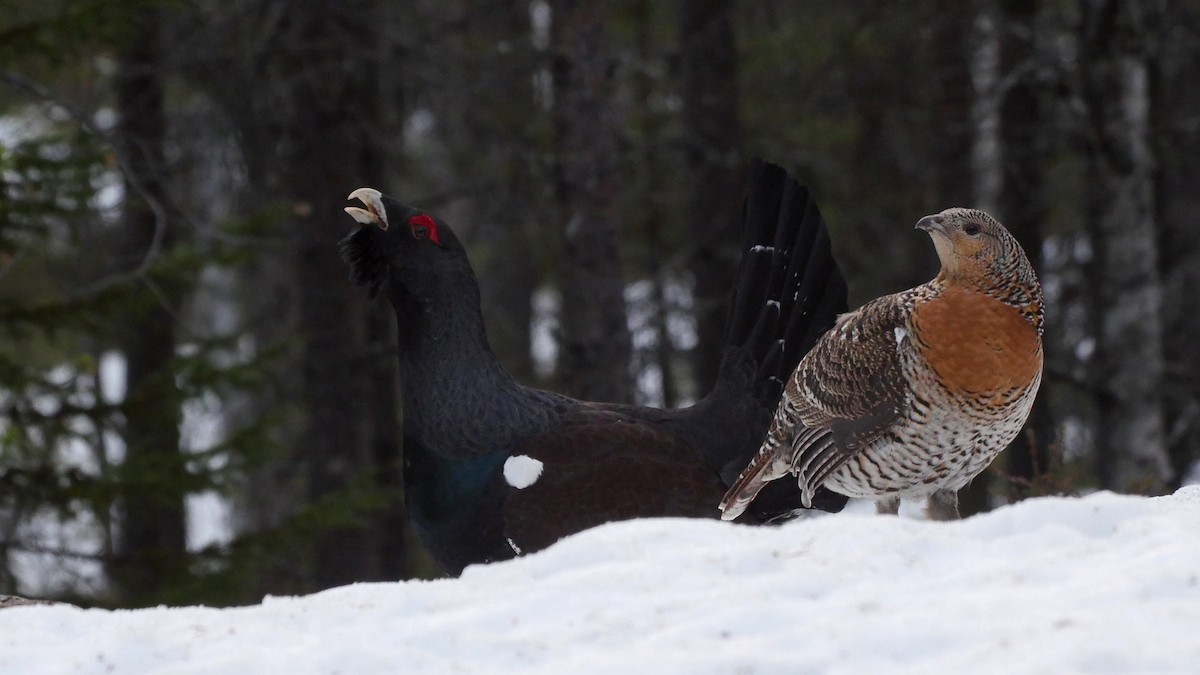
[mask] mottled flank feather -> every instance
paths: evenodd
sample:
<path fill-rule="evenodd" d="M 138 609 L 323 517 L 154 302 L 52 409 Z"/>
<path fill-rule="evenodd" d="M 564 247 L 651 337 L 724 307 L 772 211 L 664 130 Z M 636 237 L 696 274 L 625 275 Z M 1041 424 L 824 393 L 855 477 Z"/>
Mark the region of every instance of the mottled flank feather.
<path fill-rule="evenodd" d="M 1036 275 L 1019 244 L 1004 227 L 980 210 L 951 209 L 917 223 L 932 237 L 943 267 L 935 280 L 904 292 L 880 298 L 843 317 L 802 360 L 790 378 L 762 447 L 722 500 L 723 519 L 737 518 L 766 484 L 790 473 L 796 476 L 806 505 L 820 487 L 848 496 L 875 499 L 880 510 L 894 513 L 900 498 L 930 498 L 930 517 L 957 518 L 957 493 L 1012 441 L 1026 420 L 1040 383 L 1042 366 L 1042 294 Z"/>

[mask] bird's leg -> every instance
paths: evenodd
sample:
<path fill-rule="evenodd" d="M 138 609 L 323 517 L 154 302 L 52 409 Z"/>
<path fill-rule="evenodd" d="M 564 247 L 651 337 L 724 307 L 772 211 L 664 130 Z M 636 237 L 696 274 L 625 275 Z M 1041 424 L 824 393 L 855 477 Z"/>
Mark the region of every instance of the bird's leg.
<path fill-rule="evenodd" d="M 900 496 L 890 496 L 879 499 L 875 501 L 876 510 L 877 514 L 898 515 L 900 504 Z"/>
<path fill-rule="evenodd" d="M 957 490 L 941 489 L 934 492 L 928 499 L 925 511 L 928 519 L 941 521 L 948 520 L 956 520 L 960 518 L 958 507 L 958 497 Z"/>

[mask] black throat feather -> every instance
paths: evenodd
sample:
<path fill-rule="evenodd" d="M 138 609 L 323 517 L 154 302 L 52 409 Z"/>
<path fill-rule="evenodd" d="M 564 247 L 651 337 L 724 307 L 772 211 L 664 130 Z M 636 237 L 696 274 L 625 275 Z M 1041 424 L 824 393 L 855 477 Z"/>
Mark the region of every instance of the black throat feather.
<path fill-rule="evenodd" d="M 368 288 L 369 298 L 375 298 L 387 277 L 387 260 L 382 248 L 376 241 L 376 237 L 371 226 L 363 226 L 356 229 L 339 242 L 342 259 L 350 266 L 349 278 L 356 286 Z"/>

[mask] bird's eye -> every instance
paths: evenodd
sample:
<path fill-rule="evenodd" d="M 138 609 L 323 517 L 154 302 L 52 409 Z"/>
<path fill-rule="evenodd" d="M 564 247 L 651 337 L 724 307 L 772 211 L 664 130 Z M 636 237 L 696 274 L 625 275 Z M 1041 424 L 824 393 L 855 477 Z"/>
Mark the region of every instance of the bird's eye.
<path fill-rule="evenodd" d="M 977 224 L 973 223 L 967 223 L 963 228 L 964 233 L 970 236 L 976 236 L 981 232 L 981 228 Z"/>
<path fill-rule="evenodd" d="M 410 228 L 410 232 L 415 239 L 422 240 L 428 239 L 436 245 L 441 246 L 437 225 L 436 221 L 427 214 L 420 214 L 410 217 L 408 221 Z"/>

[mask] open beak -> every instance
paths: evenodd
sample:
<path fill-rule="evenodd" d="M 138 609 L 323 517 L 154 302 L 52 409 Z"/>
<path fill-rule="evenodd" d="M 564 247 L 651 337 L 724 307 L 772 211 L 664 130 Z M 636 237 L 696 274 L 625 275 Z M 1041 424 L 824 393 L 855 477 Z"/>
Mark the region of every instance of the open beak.
<path fill-rule="evenodd" d="M 351 207 L 345 207 L 345 211 L 359 223 L 363 225 L 369 225 L 374 224 L 386 231 L 389 225 L 386 215 L 386 211 L 381 200 L 381 193 L 377 190 L 370 188 L 357 188 L 346 198 L 351 200 L 356 199 L 360 200 L 367 208 Z"/>

